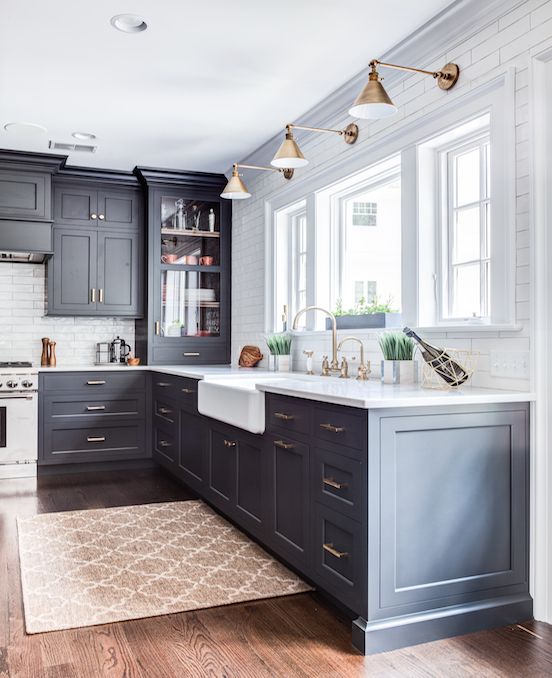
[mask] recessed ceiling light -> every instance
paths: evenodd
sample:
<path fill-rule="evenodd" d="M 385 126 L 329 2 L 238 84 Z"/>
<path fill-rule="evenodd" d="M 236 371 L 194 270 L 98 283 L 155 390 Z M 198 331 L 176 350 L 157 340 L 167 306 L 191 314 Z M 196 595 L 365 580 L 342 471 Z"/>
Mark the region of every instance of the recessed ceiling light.
<path fill-rule="evenodd" d="M 26 122 L 11 122 L 4 125 L 4 130 L 11 133 L 21 134 L 25 134 L 27 135 L 31 134 L 35 135 L 44 134 L 48 131 L 44 126 L 38 124 Z"/>
<path fill-rule="evenodd" d="M 141 32 L 147 29 L 147 24 L 142 17 L 134 14 L 120 14 L 112 17 L 110 21 L 111 25 L 118 30 L 127 33 L 136 33 Z"/>
<path fill-rule="evenodd" d="M 96 139 L 96 135 L 91 133 L 81 132 L 73 132 L 72 135 L 75 138 L 79 140 L 92 140 Z"/>

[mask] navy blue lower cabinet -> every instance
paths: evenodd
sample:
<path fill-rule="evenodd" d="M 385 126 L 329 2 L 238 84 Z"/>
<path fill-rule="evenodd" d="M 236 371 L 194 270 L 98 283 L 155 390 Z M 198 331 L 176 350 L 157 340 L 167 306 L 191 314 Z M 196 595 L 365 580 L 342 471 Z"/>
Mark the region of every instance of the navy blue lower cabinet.
<path fill-rule="evenodd" d="M 206 453 L 208 432 L 205 420 L 201 416 L 192 414 L 181 408 L 179 412 L 179 438 L 180 442 L 178 464 L 178 471 L 183 481 L 196 491 L 200 492 L 205 484 L 207 472 Z"/>

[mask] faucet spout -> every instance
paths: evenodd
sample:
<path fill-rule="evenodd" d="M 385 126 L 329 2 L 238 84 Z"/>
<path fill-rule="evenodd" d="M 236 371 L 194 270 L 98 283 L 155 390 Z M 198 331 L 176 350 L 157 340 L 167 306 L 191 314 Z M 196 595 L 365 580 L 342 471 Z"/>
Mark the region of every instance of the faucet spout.
<path fill-rule="evenodd" d="M 299 317 L 309 311 L 319 311 L 327 315 L 332 320 L 332 359 L 330 365 L 330 370 L 333 372 L 338 372 L 339 370 L 337 343 L 337 325 L 335 315 L 328 310 L 318 306 L 307 306 L 297 312 L 294 318 L 292 328 L 293 330 L 297 330 Z"/>

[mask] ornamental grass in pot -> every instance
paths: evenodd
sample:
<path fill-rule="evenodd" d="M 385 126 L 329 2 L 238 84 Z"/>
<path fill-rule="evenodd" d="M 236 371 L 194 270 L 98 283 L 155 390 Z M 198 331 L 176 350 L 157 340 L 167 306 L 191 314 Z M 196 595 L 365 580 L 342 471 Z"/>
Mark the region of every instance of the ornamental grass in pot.
<path fill-rule="evenodd" d="M 412 384 L 418 382 L 418 362 L 413 359 L 415 347 L 415 342 L 401 331 L 395 331 L 382 333 L 379 338 L 379 344 L 384 358 L 381 362 L 381 382 L 388 384 Z"/>

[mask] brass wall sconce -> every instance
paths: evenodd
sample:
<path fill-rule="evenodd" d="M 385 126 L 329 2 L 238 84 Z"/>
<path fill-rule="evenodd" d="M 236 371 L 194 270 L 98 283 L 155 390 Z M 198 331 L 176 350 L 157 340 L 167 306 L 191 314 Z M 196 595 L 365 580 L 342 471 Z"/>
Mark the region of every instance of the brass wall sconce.
<path fill-rule="evenodd" d="M 365 119 L 378 119 L 390 116 L 396 112 L 397 108 L 393 103 L 380 81 L 377 66 L 381 66 L 393 69 L 430 75 L 436 80 L 439 88 L 443 90 L 450 90 L 458 80 L 460 71 L 458 65 L 449 62 L 440 70 L 435 72 L 372 60 L 369 65 L 371 69 L 368 82 L 358 96 L 349 110 L 349 114 L 355 117 Z"/>
<path fill-rule="evenodd" d="M 338 134 L 342 137 L 347 144 L 354 144 L 358 137 L 359 131 L 358 126 L 354 123 L 349 124 L 345 129 L 339 130 L 298 125 L 290 123 L 286 125 L 286 133 L 285 138 L 271 162 L 272 166 L 278 168 L 295 168 L 302 167 L 308 164 L 308 160 L 304 156 L 293 135 L 292 128 L 318 132 Z"/>
<path fill-rule="evenodd" d="M 239 172 L 239 168 L 250 169 L 273 172 L 278 171 L 283 175 L 286 180 L 290 180 L 293 177 L 294 171 L 291 167 L 279 168 L 234 163 L 233 166 L 232 174 L 220 197 L 226 199 L 248 199 L 251 195 L 241 178 Z"/>

